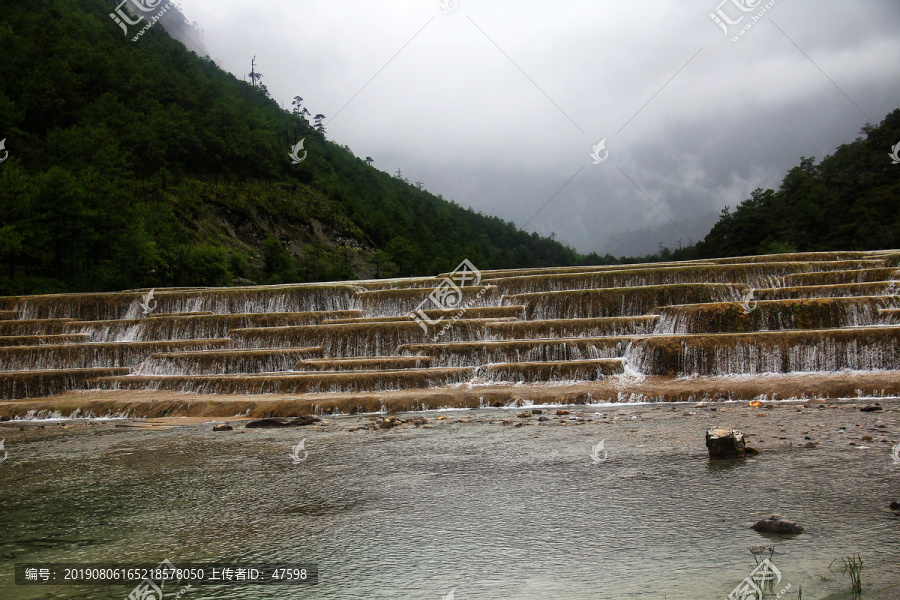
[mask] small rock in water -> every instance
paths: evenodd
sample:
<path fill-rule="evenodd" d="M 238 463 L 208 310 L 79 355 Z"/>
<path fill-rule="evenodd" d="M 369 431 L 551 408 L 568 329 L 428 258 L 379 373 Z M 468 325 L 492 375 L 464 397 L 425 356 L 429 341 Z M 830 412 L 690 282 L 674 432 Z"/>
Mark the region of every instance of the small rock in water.
<path fill-rule="evenodd" d="M 531 410 L 527 410 L 517 415 L 517 416 L 521 418 L 527 418 L 532 416 L 532 412 Z"/>
<path fill-rule="evenodd" d="M 873 437 L 868 435 L 864 435 L 861 439 L 863 441 L 873 441 Z"/>
<path fill-rule="evenodd" d="M 545 421 L 549 421 L 550 419 L 547 417 L 542 416 L 538 418 L 538 421 L 542 421 L 541 422 Z"/>
<path fill-rule="evenodd" d="M 761 533 L 782 534 L 798 534 L 803 532 L 804 528 L 797 523 L 789 520 L 779 514 L 774 514 L 766 519 L 760 520 L 751 527 L 756 531 Z"/>
<path fill-rule="evenodd" d="M 893 510 L 900 510 L 900 501 L 895 501 L 891 503 L 890 508 Z"/>
<path fill-rule="evenodd" d="M 811 441 L 804 444 L 804 448 L 815 448 L 817 447 L 817 443 Z"/>
<path fill-rule="evenodd" d="M 760 546 L 755 546 L 750 548 L 750 552 L 753 554 L 760 554 L 766 552 L 774 552 L 774 546 L 770 547 Z"/>
<path fill-rule="evenodd" d="M 541 415 L 543 412 L 543 410 L 541 409 L 532 409 L 531 412 L 536 415 Z"/>
<path fill-rule="evenodd" d="M 556 413 L 557 416 L 568 415 L 570 414 L 570 411 L 566 410 L 557 410 Z"/>
<path fill-rule="evenodd" d="M 390 429 L 399 425 L 403 422 L 400 418 L 396 417 L 388 417 L 379 422 L 377 422 L 377 426 L 381 429 Z"/>
<path fill-rule="evenodd" d="M 872 405 L 868 405 L 861 408 L 860 409 L 861 412 L 872 412 L 879 411 L 883 410 L 879 403 L 875 403 Z"/>
<path fill-rule="evenodd" d="M 233 427 L 227 424 L 216 424 L 213 428 L 214 433 L 215 432 L 222 431 L 232 431 Z"/>
<path fill-rule="evenodd" d="M 749 446 L 745 446 L 745 454 L 748 455 L 753 456 L 761 454 L 759 450 L 753 447 Z"/>
<path fill-rule="evenodd" d="M 745 454 L 745 444 L 743 434 L 739 430 L 714 427 L 706 432 L 706 443 L 709 453 L 709 458 L 713 460 L 744 458 Z"/>

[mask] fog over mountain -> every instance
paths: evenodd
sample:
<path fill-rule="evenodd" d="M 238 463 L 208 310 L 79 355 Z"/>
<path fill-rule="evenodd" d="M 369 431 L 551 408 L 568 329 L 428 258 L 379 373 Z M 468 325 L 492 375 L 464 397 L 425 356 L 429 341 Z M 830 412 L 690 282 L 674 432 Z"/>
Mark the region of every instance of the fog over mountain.
<path fill-rule="evenodd" d="M 312 113 L 326 114 L 327 136 L 391 174 L 401 168 L 404 176 L 451 200 L 567 243 L 582 252 L 631 254 L 655 251 L 660 243 L 673 247 L 703 238 L 724 206 L 740 204 L 756 187 L 777 187 L 785 173 L 804 156 L 822 157 L 854 139 L 865 122 L 877 122 L 898 105 L 900 86 L 900 5 L 894 0 L 768 0 L 602 2 L 472 1 L 393 0 L 386 2 L 269 0 L 263 4 L 229 0 L 180 0 L 181 11 L 204 32 L 189 32 L 219 65 L 241 77 L 249 73 L 252 56 L 271 95 L 287 109 L 298 94 Z M 603 139 L 606 143 L 596 156 L 607 159 L 596 165 L 589 153 Z"/>

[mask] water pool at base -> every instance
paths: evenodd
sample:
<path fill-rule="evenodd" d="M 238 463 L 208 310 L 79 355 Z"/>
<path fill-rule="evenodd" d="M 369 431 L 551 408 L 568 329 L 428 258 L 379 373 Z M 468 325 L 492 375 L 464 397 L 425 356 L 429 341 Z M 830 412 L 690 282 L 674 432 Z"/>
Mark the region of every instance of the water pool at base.
<path fill-rule="evenodd" d="M 755 567 L 750 546 L 775 545 L 772 561 L 792 588 L 784 597 L 793 599 L 802 584 L 804 600 L 849 597 L 849 577 L 827 568 L 834 559 L 857 552 L 864 558 L 864 600 L 900 599 L 900 516 L 885 507 L 891 497 L 900 497 L 900 471 L 883 448 L 871 453 L 851 447 L 769 451 L 739 463 L 710 464 L 702 443 L 707 420 L 678 421 L 666 418 L 665 409 L 642 406 L 641 422 L 573 427 L 515 427 L 480 422 L 388 431 L 239 430 L 213 434 L 208 424 L 164 430 L 126 430 L 110 426 L 86 428 L 74 434 L 30 438 L 0 469 L 0 598 L 125 599 L 132 587 L 32 587 L 13 584 L 13 565 L 28 562 L 126 563 L 151 562 L 319 563 L 318 585 L 241 586 L 201 585 L 185 592 L 183 600 L 444 598 L 453 590 L 453 599 L 724 599 Z M 796 537 L 767 538 L 747 528 L 750 523 L 777 511 L 803 524 L 807 531 Z M 594 463 L 589 451 L 603 438 L 608 459 Z M 290 451 L 303 439 L 308 459 L 295 464 Z M 496 415 L 496 411 L 475 411 L 454 417 Z M 167 586 L 165 599 L 179 590 Z"/>

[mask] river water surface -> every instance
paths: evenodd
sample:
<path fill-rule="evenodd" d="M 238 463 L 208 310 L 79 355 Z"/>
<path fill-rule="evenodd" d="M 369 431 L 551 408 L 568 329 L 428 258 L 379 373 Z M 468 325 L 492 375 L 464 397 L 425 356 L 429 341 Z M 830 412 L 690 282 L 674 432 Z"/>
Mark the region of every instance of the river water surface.
<path fill-rule="evenodd" d="M 793 599 L 802 584 L 804 600 L 849 597 L 849 577 L 827 567 L 836 558 L 857 552 L 864 558 L 864 599 L 900 599 L 900 516 L 886 508 L 892 496 L 900 497 L 900 466 L 893 465 L 888 448 L 861 449 L 838 442 L 810 450 L 778 446 L 744 462 L 710 465 L 702 439 L 710 418 L 679 418 L 685 406 L 580 408 L 609 414 L 588 425 L 502 426 L 500 419 L 516 417 L 509 411 L 454 411 L 432 429 L 410 428 L 387 431 L 323 431 L 309 428 L 212 432 L 210 425 L 134 430 L 109 424 L 32 430 L 6 442 L 11 457 L 0 466 L 0 598 L 124 599 L 131 587 L 39 587 L 14 585 L 12 574 L 15 562 L 174 562 L 318 562 L 320 583 L 314 586 L 198 586 L 185 593 L 184 599 L 420 598 L 489 599 L 724 599 L 755 566 L 750 546 L 775 545 L 772 561 L 792 588 L 784 597 Z M 807 532 L 792 538 L 765 538 L 747 526 L 775 511 L 805 524 Z M 823 411 L 795 417 L 785 409 L 786 428 L 791 431 L 791 418 L 822 421 L 823 429 L 837 427 Z M 307 459 L 295 464 L 290 451 L 304 439 Z M 589 452 L 604 439 L 606 461 L 594 462 Z M 166 587 L 166 599 L 178 590 Z M 357 425 L 359 417 L 342 418 Z"/>

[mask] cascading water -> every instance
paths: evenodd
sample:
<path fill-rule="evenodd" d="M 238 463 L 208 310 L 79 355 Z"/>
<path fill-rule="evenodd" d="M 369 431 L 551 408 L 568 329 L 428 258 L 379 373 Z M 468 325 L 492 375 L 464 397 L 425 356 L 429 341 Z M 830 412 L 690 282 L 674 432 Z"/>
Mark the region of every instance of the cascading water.
<path fill-rule="evenodd" d="M 471 307 L 487 307 L 499 305 L 500 294 L 495 286 L 468 286 L 453 289 L 446 286 L 435 288 L 401 288 L 361 292 L 356 295 L 355 306 L 362 310 L 367 317 L 406 315 L 418 310 L 427 311 L 442 309 L 458 312 Z"/>
<path fill-rule="evenodd" d="M 379 356 L 395 354 L 400 345 L 428 341 L 435 332 L 427 332 L 417 323 L 411 320 L 398 321 L 291 327 L 277 327 L 238 329 L 232 331 L 232 336 L 239 347 L 246 348 L 322 346 L 326 356 L 341 357 Z M 444 336 L 448 340 L 459 340 L 468 341 L 485 339 L 487 335 L 485 325 L 493 321 L 489 319 L 462 319 L 453 323 Z"/>
<path fill-rule="evenodd" d="M 735 334 L 649 336 L 633 344 L 628 353 L 627 360 L 628 364 L 645 375 L 681 376 L 699 375 L 703 376 L 743 374 L 855 370 L 875 370 L 896 369 L 900 362 L 900 327 L 874 327 L 870 328 L 804 331 L 760 332 Z"/>
<path fill-rule="evenodd" d="M 449 403 L 463 382 L 495 386 L 549 386 L 560 391 L 579 382 L 578 397 L 656 398 L 692 397 L 693 392 L 631 391 L 644 377 L 674 378 L 852 370 L 856 379 L 866 372 L 900 371 L 897 342 L 900 307 L 896 252 L 876 253 L 813 253 L 656 264 L 484 271 L 479 286 L 462 287 L 462 298 L 446 294 L 445 276 L 338 284 L 313 284 L 235 288 L 156 289 L 109 293 L 0 298 L 0 398 L 35 398 L 74 389 L 183 391 L 204 394 L 265 394 L 378 393 L 444 387 Z M 875 379 L 860 382 L 874 390 Z M 409 313 L 422 308 L 415 321 Z"/>
<path fill-rule="evenodd" d="M 653 334 L 726 333 L 750 331 L 839 328 L 871 326 L 882 322 L 882 310 L 900 307 L 900 296 L 871 296 L 867 297 L 844 297 L 758 301 L 745 301 L 741 303 L 719 303 L 669 306 L 659 308 L 660 317 Z"/>
<path fill-rule="evenodd" d="M 503 298 L 503 304 L 525 304 L 527 319 L 534 320 L 565 319 L 651 315 L 657 306 L 706 302 L 738 301 L 748 289 L 746 285 L 692 283 L 688 284 L 644 286 L 639 287 L 579 290 L 510 295 Z"/>

